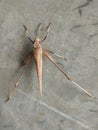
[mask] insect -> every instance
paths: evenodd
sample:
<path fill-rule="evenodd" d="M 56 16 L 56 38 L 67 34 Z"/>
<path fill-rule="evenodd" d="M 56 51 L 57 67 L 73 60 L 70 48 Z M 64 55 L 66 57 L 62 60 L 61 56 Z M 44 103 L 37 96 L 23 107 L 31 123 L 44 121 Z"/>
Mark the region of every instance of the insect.
<path fill-rule="evenodd" d="M 44 49 L 42 48 L 42 44 L 46 39 L 49 33 L 49 31 L 51 23 L 50 22 L 46 29 L 47 31 L 46 35 L 45 35 L 41 41 L 38 37 L 38 32 L 41 28 L 41 24 L 42 26 L 41 22 L 38 26 L 36 33 L 36 37 L 34 41 L 29 37 L 28 32 L 28 28 L 24 25 L 23 25 L 25 32 L 25 33 L 27 37 L 30 41 L 32 44 L 32 51 L 30 52 L 29 53 L 25 60 L 24 61 L 24 68 L 18 79 L 15 84 L 15 85 L 11 91 L 10 91 L 7 101 L 9 101 L 9 100 L 12 96 L 16 87 L 18 86 L 21 79 L 27 67 L 32 61 L 32 59 L 34 59 L 36 67 L 37 74 L 39 87 L 41 96 L 42 96 L 42 57 L 43 55 L 47 57 L 58 69 L 65 77 L 75 85 L 78 87 L 88 95 L 88 96 L 93 97 L 94 97 L 94 96 L 84 89 L 78 84 L 69 76 L 65 73 L 55 61 L 52 57 L 51 54 L 53 54 L 60 58 L 67 60 L 66 59 L 66 58 L 53 52 L 49 50 Z"/>

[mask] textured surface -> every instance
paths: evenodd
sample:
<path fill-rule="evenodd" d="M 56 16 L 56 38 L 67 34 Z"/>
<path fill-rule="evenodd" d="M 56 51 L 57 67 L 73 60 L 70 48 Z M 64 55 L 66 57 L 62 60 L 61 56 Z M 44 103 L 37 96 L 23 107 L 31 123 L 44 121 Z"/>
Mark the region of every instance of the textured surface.
<path fill-rule="evenodd" d="M 46 58 L 43 58 L 43 95 L 41 98 L 40 96 L 37 79 L 35 68 L 33 61 L 26 71 L 22 79 L 11 100 L 7 103 L 5 103 L 10 89 L 14 86 L 15 81 L 17 78 L 22 68 L 21 64 L 23 60 L 28 53 L 32 48 L 32 44 L 28 41 L 24 33 L 23 24 L 28 25 L 29 33 L 33 40 L 35 37 L 35 31 L 37 27 L 38 23 L 42 22 L 46 25 L 50 22 L 52 22 L 50 33 L 47 39 L 43 44 L 43 48 L 44 47 L 67 57 L 68 59 L 66 62 L 56 58 L 56 61 L 62 63 L 61 67 L 78 83 L 84 88 L 90 92 L 98 98 L 98 0 L 35 0 L 0 0 L 0 130 L 66 130 L 85 130 L 89 129 L 94 130 L 98 130 L 98 101 L 90 98 L 80 90 L 73 85 L 68 81 L 64 77 Z M 82 8 L 75 8 L 79 6 Z"/>

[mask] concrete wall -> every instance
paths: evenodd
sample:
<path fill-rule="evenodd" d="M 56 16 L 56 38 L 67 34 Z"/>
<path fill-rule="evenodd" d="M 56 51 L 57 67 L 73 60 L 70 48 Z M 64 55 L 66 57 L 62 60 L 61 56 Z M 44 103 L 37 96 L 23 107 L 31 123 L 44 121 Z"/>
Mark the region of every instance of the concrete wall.
<path fill-rule="evenodd" d="M 98 0 L 0 0 L 0 130 L 85 130 L 89 129 L 94 130 L 98 130 L 98 103 L 97 99 L 93 99 L 88 96 L 82 91 L 65 78 L 57 69 L 54 65 L 49 62 L 44 56 L 43 59 L 43 96 L 41 97 L 40 95 L 36 73 L 34 61 L 29 65 L 22 79 L 13 96 L 8 103 L 5 103 L 10 91 L 14 86 L 15 82 L 23 68 L 22 67 L 22 63 L 29 51 L 32 50 L 32 45 L 25 35 L 23 25 L 24 24 L 28 27 L 30 36 L 33 40 L 35 37 L 35 33 L 37 26 L 40 22 L 45 24 L 42 26 L 44 27 L 50 22 L 52 22 L 50 32 L 48 37 L 42 46 L 57 53 L 67 57 L 68 60 L 66 61 L 59 59 L 53 56 L 57 63 L 61 63 L 60 67 L 74 79 L 78 83 L 85 89 L 89 92 L 96 97 L 98 97 Z"/>

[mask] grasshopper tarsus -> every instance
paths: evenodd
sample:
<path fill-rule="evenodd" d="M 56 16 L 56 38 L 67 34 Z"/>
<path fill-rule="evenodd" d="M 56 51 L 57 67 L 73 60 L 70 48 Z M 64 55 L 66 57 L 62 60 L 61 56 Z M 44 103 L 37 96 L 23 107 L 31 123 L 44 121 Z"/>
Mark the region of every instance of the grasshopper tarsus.
<path fill-rule="evenodd" d="M 9 103 L 8 102 L 10 99 L 8 96 L 7 99 L 5 102 L 5 103 Z"/>

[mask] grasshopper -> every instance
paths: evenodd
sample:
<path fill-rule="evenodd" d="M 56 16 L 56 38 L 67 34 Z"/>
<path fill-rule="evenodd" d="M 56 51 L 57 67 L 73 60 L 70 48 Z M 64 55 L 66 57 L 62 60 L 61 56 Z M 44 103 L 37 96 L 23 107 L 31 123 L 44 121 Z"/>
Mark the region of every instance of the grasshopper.
<path fill-rule="evenodd" d="M 32 59 L 34 59 L 36 67 L 37 74 L 39 87 L 41 96 L 42 96 L 42 59 L 43 55 L 47 57 L 58 69 L 65 77 L 66 78 L 76 86 L 86 93 L 89 96 L 93 98 L 94 98 L 94 96 L 88 92 L 88 91 L 83 88 L 72 79 L 69 75 L 65 73 L 55 61 L 52 57 L 51 54 L 53 54 L 60 58 L 64 59 L 65 61 L 66 59 L 66 58 L 58 54 L 53 52 L 54 51 L 47 50 L 42 48 L 42 44 L 46 39 L 49 33 L 49 31 L 51 23 L 49 23 L 49 24 L 46 28 L 47 32 L 45 36 L 44 36 L 42 40 L 41 41 L 38 37 L 38 32 L 41 28 L 41 24 L 42 26 L 41 22 L 38 26 L 36 33 L 36 37 L 34 41 L 29 37 L 28 32 L 28 28 L 24 25 L 23 25 L 25 32 L 26 35 L 28 39 L 29 39 L 33 46 L 32 47 L 32 51 L 30 52 L 29 53 L 25 60 L 24 61 L 24 68 L 18 79 L 15 84 L 15 85 L 11 91 L 10 92 L 7 100 L 8 102 L 11 96 L 12 96 L 15 89 L 19 84 L 20 81 L 27 67 L 32 61 Z"/>

